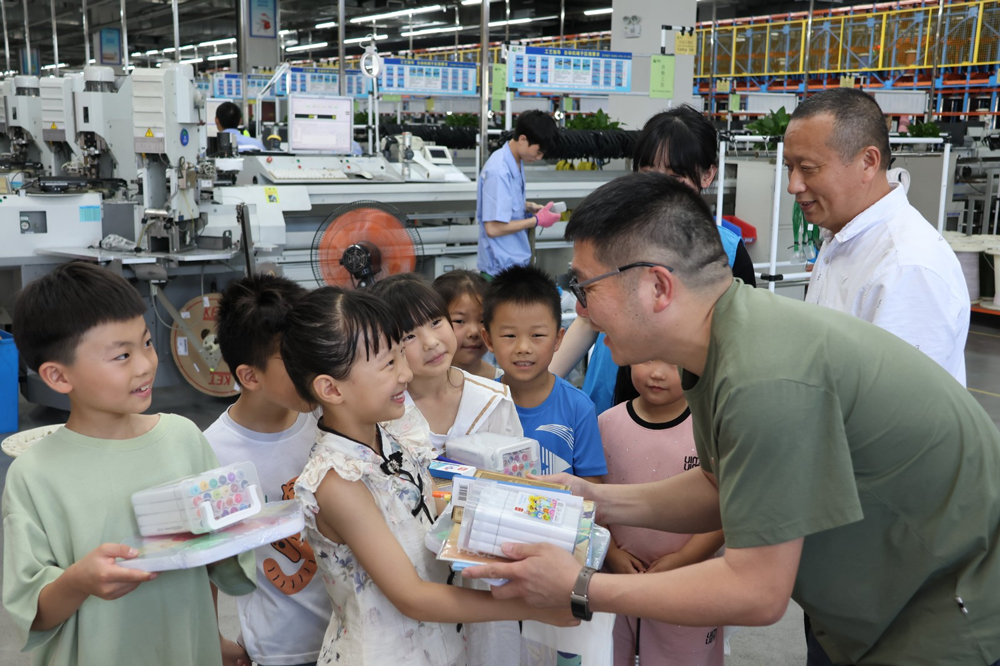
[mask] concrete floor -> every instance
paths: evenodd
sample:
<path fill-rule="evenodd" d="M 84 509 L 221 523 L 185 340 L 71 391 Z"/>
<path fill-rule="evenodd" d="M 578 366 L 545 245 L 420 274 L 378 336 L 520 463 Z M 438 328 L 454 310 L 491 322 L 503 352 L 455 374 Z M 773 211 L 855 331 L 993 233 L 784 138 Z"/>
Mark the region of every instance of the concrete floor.
<path fill-rule="evenodd" d="M 731 640 L 732 655 L 726 658 L 726 666 L 798 666 L 805 663 L 805 644 L 803 636 L 801 608 L 792 602 L 782 620 L 770 627 L 741 629 Z M 1000 317 L 974 313 L 966 349 L 968 388 L 1000 427 Z M 179 413 L 189 418 L 203 429 L 210 425 L 227 406 L 228 401 L 207 397 L 187 387 L 158 390 L 154 393 L 152 411 Z M 29 656 L 19 652 L 20 645 L 15 636 L 10 616 L 4 610 L 0 614 L 0 664 L 7 666 L 27 666 L 30 662 Z M 66 413 L 21 402 L 20 429 L 65 422 Z M 220 594 L 220 626 L 224 635 L 233 639 L 238 631 L 235 601 Z M 0 493 L 11 460 L 0 453 Z M 0 548 L 2 548 L 3 533 L 0 527 Z"/>

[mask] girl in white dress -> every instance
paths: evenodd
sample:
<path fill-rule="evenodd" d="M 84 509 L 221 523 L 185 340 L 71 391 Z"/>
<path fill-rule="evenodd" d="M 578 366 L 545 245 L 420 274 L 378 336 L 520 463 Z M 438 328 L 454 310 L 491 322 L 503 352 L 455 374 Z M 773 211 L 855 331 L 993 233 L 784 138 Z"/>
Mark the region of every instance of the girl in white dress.
<path fill-rule="evenodd" d="M 522 436 L 523 431 L 507 386 L 492 379 L 486 379 L 452 366 L 457 344 L 444 299 L 420 276 L 411 273 L 389 277 L 375 285 L 373 292 L 385 300 L 400 320 L 403 333 L 402 347 L 413 375 L 407 390 L 407 405 L 416 405 L 429 424 L 431 441 L 436 451 L 445 455 L 449 438 L 482 432 Z M 497 623 L 468 626 L 469 666 L 515 666 L 519 665 L 520 633 L 517 622 Z M 471 586 L 474 581 L 462 581 L 464 586 Z"/>
<path fill-rule="evenodd" d="M 292 310 L 282 342 L 282 358 L 299 394 L 322 410 L 317 441 L 294 490 L 306 510 L 306 537 L 316 552 L 318 567 L 335 607 L 317 663 L 359 666 L 464 666 L 467 662 L 465 639 L 456 623 L 527 618 L 569 623 L 568 613 L 544 615 L 521 602 L 494 600 L 488 593 L 446 585 L 448 570 L 422 543 L 436 512 L 426 463 L 433 456 L 424 420 L 414 410 L 406 411 L 404 393 L 411 374 L 403 354 L 398 320 L 384 302 L 369 293 L 326 287 L 307 294 Z"/>
<path fill-rule="evenodd" d="M 502 383 L 476 375 L 453 366 L 458 344 L 445 301 L 422 276 L 410 273 L 390 277 L 376 284 L 372 292 L 386 301 L 399 319 L 403 335 L 402 346 L 413 376 L 407 391 L 408 404 L 415 404 L 428 422 L 431 432 L 431 440 L 438 451 L 443 452 L 448 438 L 483 432 L 519 436 L 523 433 L 508 387 Z"/>

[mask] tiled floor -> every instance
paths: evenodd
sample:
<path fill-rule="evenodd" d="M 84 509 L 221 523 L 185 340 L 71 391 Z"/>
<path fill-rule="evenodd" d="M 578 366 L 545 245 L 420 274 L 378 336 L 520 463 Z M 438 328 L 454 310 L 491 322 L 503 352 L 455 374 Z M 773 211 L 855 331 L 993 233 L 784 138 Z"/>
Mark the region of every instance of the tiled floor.
<path fill-rule="evenodd" d="M 802 633 L 801 609 L 793 602 L 782 621 L 768 628 L 743 628 L 731 639 L 732 655 L 726 660 L 728 666 L 797 666 L 805 663 L 805 648 Z M 969 389 L 998 425 L 1000 425 L 1000 317 L 974 314 L 966 351 L 968 382 Z M 175 389 L 161 389 L 154 393 L 153 410 L 178 413 L 189 418 L 203 429 L 211 424 L 227 405 L 227 401 L 210 398 L 186 387 Z M 0 664 L 7 666 L 24 666 L 31 663 L 28 656 L 20 653 L 10 617 L 0 610 Z M 64 421 L 66 413 L 22 403 L 20 426 L 24 429 Z M 220 601 L 220 624 L 225 635 L 235 638 L 238 628 L 234 600 L 221 596 Z M 0 492 L 11 460 L 0 454 Z M 0 547 L 3 536 L 0 529 Z"/>

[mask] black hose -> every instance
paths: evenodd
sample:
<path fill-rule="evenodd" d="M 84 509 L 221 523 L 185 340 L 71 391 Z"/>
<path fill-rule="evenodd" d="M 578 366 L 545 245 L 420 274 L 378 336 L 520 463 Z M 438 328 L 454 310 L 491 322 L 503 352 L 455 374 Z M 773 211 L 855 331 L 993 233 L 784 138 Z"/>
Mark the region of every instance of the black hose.
<path fill-rule="evenodd" d="M 630 130 L 575 130 L 559 129 L 555 144 L 545 151 L 545 159 L 550 160 L 594 160 L 600 162 L 616 159 L 627 159 L 631 158 L 638 132 Z M 511 139 L 512 133 L 506 132 L 500 136 L 499 145 Z"/>
<path fill-rule="evenodd" d="M 630 159 L 638 132 L 630 130 L 574 130 L 560 129 L 555 144 L 545 151 L 545 159 L 550 160 L 592 160 L 603 162 L 615 159 Z M 380 136 L 390 136 L 408 132 L 424 141 L 452 149 L 475 149 L 479 129 L 475 127 L 452 127 L 432 125 L 411 125 L 391 123 L 383 123 L 380 127 Z M 511 138 L 512 132 L 505 132 L 497 138 L 490 140 L 491 150 L 496 150 Z"/>

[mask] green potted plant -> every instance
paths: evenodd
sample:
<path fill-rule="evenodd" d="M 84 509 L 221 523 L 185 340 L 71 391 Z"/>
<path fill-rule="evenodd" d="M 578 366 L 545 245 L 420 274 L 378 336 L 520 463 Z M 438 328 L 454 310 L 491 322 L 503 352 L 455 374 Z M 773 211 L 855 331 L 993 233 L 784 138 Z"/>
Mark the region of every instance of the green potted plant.
<path fill-rule="evenodd" d="M 931 121 L 929 122 L 918 122 L 910 125 L 907 131 L 899 132 L 903 136 L 908 136 L 912 138 L 938 138 L 940 134 L 940 129 L 936 122 Z"/>
<path fill-rule="evenodd" d="M 575 130 L 612 130 L 619 129 L 620 125 L 620 121 L 612 121 L 608 115 L 601 108 L 594 114 L 577 114 L 567 120 L 566 125 L 566 129 Z"/>
<path fill-rule="evenodd" d="M 758 135 L 771 138 L 782 138 L 790 121 L 790 116 L 782 105 L 776 112 L 772 112 L 746 125 L 746 129 Z M 776 141 L 768 141 L 766 145 L 768 150 L 772 150 L 776 148 Z"/>

